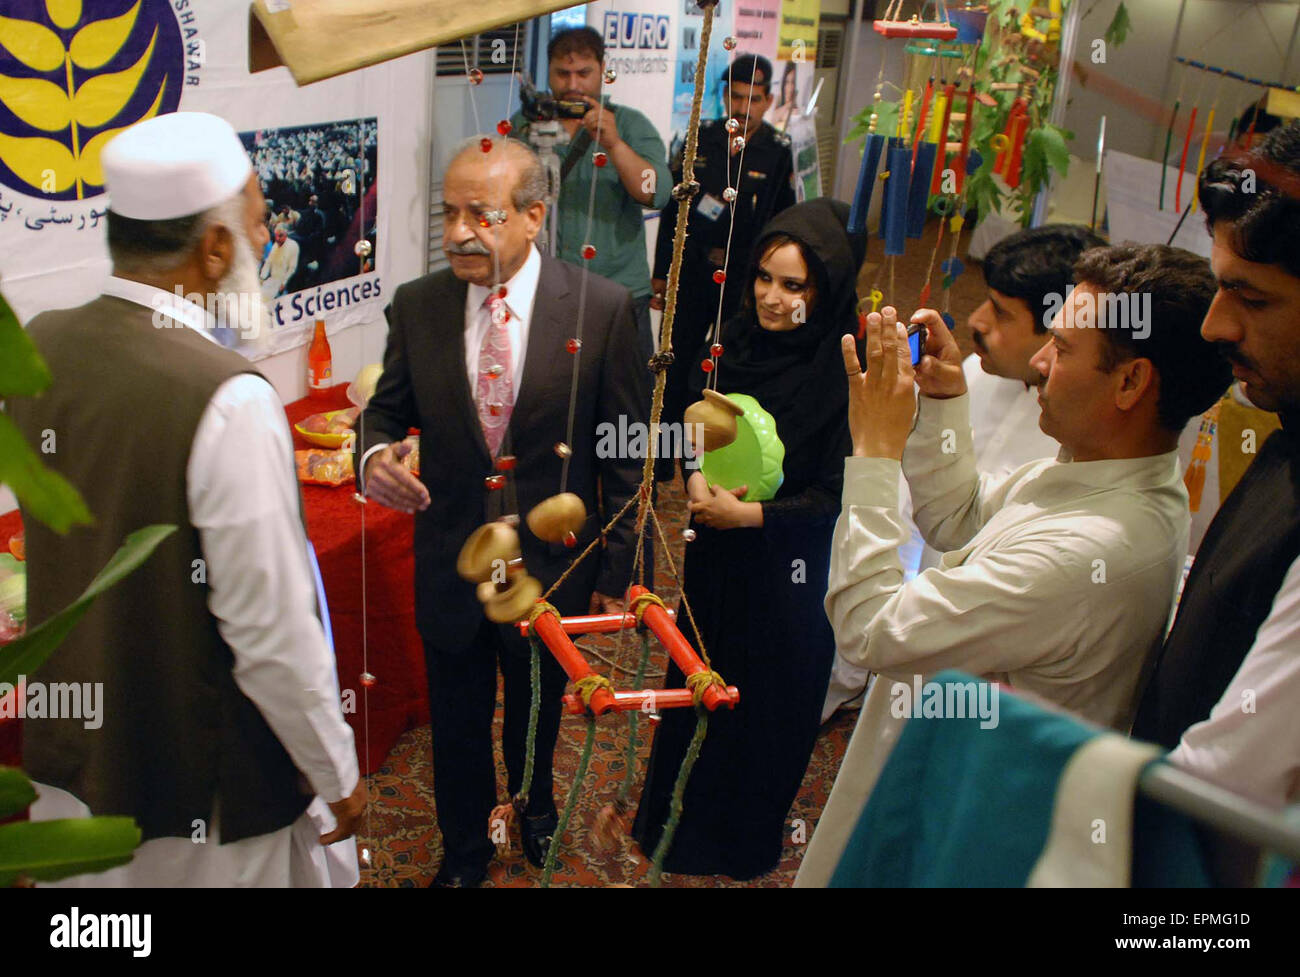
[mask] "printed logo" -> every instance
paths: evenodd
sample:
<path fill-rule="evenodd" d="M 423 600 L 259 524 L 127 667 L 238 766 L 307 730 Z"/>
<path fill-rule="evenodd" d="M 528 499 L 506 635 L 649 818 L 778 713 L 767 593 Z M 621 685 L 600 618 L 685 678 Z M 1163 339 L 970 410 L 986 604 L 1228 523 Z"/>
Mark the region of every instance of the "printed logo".
<path fill-rule="evenodd" d="M 193 39 L 198 31 L 192 25 L 194 14 L 186 0 L 7 0 L 0 18 L 0 184 L 22 194 L 51 201 L 81 200 L 102 195 L 104 179 L 99 155 L 110 140 L 133 123 L 177 110 L 184 86 L 198 84 L 197 70 L 202 65 L 202 42 Z"/>

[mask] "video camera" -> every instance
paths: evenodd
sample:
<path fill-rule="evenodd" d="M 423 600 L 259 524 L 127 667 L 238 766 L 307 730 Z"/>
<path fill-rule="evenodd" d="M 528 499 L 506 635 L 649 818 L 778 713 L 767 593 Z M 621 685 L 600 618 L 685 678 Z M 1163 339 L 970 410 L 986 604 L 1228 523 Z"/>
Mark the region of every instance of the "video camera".
<path fill-rule="evenodd" d="M 521 110 L 528 121 L 553 121 L 559 119 L 582 119 L 591 108 L 585 101 L 558 99 L 547 92 L 539 92 L 533 84 L 527 72 L 518 72 L 517 76 L 520 84 Z"/>

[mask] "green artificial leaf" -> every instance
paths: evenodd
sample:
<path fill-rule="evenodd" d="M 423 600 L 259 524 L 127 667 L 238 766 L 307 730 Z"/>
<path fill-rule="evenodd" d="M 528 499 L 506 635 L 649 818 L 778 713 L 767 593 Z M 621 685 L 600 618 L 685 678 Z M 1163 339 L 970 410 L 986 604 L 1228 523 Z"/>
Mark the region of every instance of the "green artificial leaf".
<path fill-rule="evenodd" d="M 40 881 L 54 881 L 78 874 L 100 872 L 129 863 L 141 839 L 141 832 L 131 817 L 112 816 L 17 823 L 0 826 L 0 887 L 10 886 L 21 875 Z"/>
<path fill-rule="evenodd" d="M 1113 45 L 1117 46 L 1123 43 L 1132 27 L 1131 21 L 1125 4 L 1121 2 L 1117 8 L 1109 26 L 1105 30 L 1103 37 L 1107 45 Z"/>
<path fill-rule="evenodd" d="M 21 637 L 0 648 L 0 682 L 14 683 L 19 675 L 31 675 L 46 660 L 78 622 L 98 596 L 140 566 L 163 540 L 177 530 L 175 525 L 151 525 L 130 534 L 77 600 Z"/>
<path fill-rule="evenodd" d="M 29 778 L 21 769 L 0 765 L 0 819 L 10 817 L 26 809 L 36 798 L 36 791 Z"/>
<path fill-rule="evenodd" d="M 1066 140 L 1074 135 L 1048 123 L 1032 132 L 1028 138 L 1041 146 L 1047 167 L 1057 172 L 1063 177 L 1067 175 L 1069 164 L 1069 152 Z"/>
<path fill-rule="evenodd" d="M 51 381 L 50 371 L 10 307 L 0 294 L 0 399 L 15 396 L 34 396 L 48 387 Z"/>
<path fill-rule="evenodd" d="M 79 492 L 58 473 L 46 467 L 32 448 L 28 446 L 9 417 L 0 413 L 0 483 L 9 487 L 27 512 L 34 518 L 59 533 L 66 533 L 73 524 L 93 524 L 93 519 Z"/>

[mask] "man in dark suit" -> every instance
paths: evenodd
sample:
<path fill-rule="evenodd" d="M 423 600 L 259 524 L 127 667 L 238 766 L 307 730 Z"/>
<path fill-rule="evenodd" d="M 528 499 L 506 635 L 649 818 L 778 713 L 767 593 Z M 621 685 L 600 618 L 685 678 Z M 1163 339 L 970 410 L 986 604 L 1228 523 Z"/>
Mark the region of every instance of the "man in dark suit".
<path fill-rule="evenodd" d="M 638 488 L 643 461 L 624 450 L 612 458 L 597 457 L 598 426 L 647 422 L 649 402 L 648 374 L 637 349 L 631 299 L 625 287 L 540 254 L 533 244 L 544 220 L 545 175 L 533 152 L 520 142 L 495 140 L 485 154 L 477 137 L 454 156 L 444 178 L 444 248 L 452 267 L 401 285 L 387 310 L 390 326 L 382 376 L 358 426 L 358 484 L 371 500 L 415 514 L 416 621 L 425 645 L 432 724 L 436 807 L 446 853 L 434 885 L 478 885 L 493 851 L 487 821 L 497 798 L 491 739 L 498 659 L 505 684 L 504 750 L 511 796 L 521 785 L 530 694 L 528 650 L 513 628 L 487 622 L 472 585 L 456 575 L 456 556 L 468 536 L 487 520 L 524 515 L 543 499 L 564 490 L 582 497 L 588 520 L 569 547 L 540 540 L 517 520 L 526 569 L 548 589 Z M 635 553 L 634 508 L 549 599 L 563 615 L 621 611 Z M 549 654 L 544 654 L 534 774 L 522 831 L 526 856 L 539 866 L 556 823 L 551 769 L 566 676 Z M 400 461 L 410 449 L 400 443 L 411 425 L 421 428 L 421 474 L 414 478 Z M 573 370 L 579 370 L 571 437 L 566 434 Z M 586 289 L 581 326 L 577 321 L 583 285 Z"/>

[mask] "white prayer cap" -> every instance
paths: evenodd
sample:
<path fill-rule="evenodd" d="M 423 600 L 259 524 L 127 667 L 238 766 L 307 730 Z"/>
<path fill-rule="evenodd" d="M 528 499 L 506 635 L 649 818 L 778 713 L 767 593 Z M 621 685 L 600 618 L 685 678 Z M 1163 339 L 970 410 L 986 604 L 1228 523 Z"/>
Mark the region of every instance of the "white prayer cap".
<path fill-rule="evenodd" d="M 235 130 L 228 122 L 214 115 L 197 112 L 173 112 L 138 123 L 108 142 L 100 155 L 112 213 L 140 220 L 163 220 L 195 215 L 226 201 L 242 190 L 252 172 L 251 162 Z"/>

